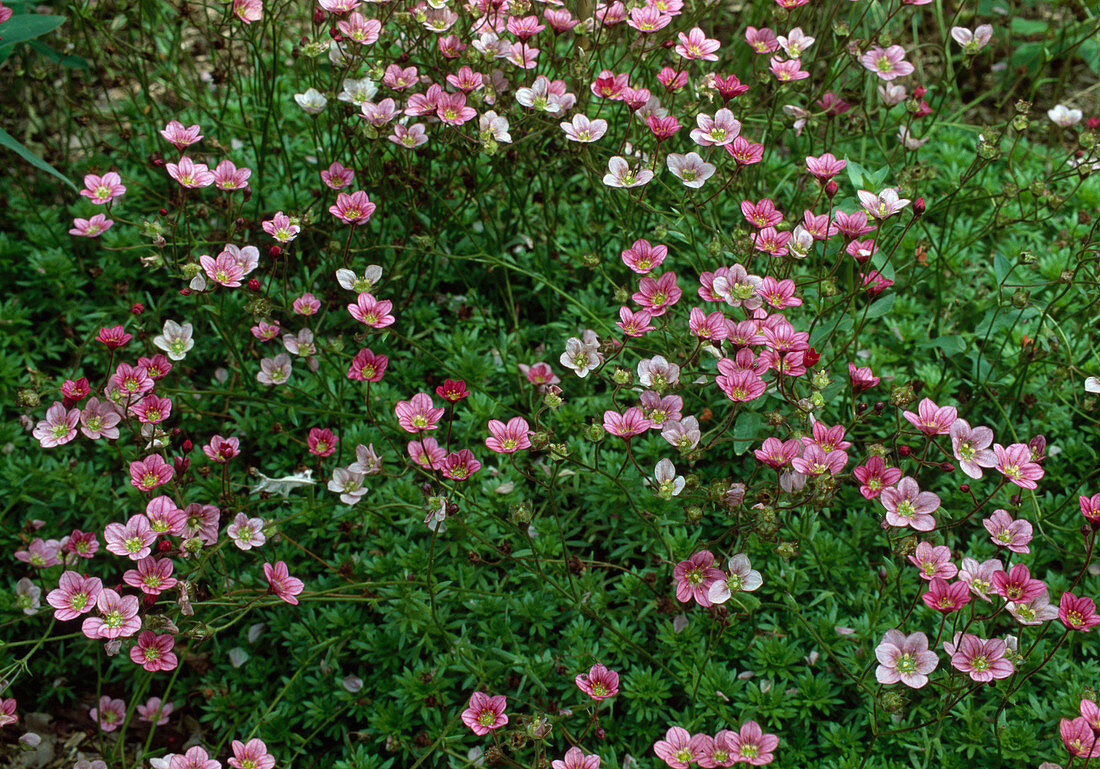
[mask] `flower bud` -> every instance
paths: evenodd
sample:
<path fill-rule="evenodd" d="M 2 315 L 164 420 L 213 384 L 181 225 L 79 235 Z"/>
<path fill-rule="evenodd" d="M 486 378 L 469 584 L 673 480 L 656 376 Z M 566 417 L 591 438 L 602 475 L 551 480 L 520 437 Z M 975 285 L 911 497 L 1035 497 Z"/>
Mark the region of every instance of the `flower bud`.
<path fill-rule="evenodd" d="M 911 454 L 911 448 L 907 445 L 902 444 L 898 447 L 897 451 L 900 457 L 909 457 Z"/>
<path fill-rule="evenodd" d="M 970 484 L 964 483 L 959 485 L 959 491 L 963 493 L 970 493 Z"/>
<path fill-rule="evenodd" d="M 258 279 L 253 278 L 248 280 L 247 286 L 249 291 L 256 292 L 260 291 L 261 286 Z"/>
<path fill-rule="evenodd" d="M 187 457 L 173 457 L 173 465 L 176 475 L 179 476 L 185 474 L 188 470 L 190 466 L 190 459 Z"/>
<path fill-rule="evenodd" d="M 825 193 L 830 201 L 834 198 L 837 193 L 839 188 L 837 182 L 830 180 L 825 186 Z"/>
<path fill-rule="evenodd" d="M 600 424 L 592 423 L 587 426 L 585 430 L 585 435 L 586 439 L 594 443 L 599 443 L 603 441 L 607 434 L 605 428 Z"/>
<path fill-rule="evenodd" d="M 324 10 L 319 7 L 314 9 L 313 18 L 313 23 L 318 24 L 324 23 L 325 18 Z"/>
<path fill-rule="evenodd" d="M 272 245 L 268 250 L 269 255 L 273 258 L 278 257 L 281 253 L 281 247 L 277 245 Z"/>
<path fill-rule="evenodd" d="M 925 213 L 926 209 L 926 205 L 925 201 L 923 197 L 919 197 L 914 200 L 913 205 L 913 211 L 915 216 L 921 216 Z"/>
<path fill-rule="evenodd" d="M 132 305 L 130 310 L 132 314 L 136 316 L 140 316 L 145 310 L 144 304 L 137 302 Z"/>

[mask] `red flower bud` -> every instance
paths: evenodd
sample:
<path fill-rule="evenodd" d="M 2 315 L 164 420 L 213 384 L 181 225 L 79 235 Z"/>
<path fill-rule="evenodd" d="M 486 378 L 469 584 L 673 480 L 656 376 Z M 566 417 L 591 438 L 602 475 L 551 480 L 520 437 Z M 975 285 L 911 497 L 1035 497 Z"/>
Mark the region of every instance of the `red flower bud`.
<path fill-rule="evenodd" d="M 949 462 L 944 462 L 939 465 L 942 470 L 946 472 L 952 472 L 955 468 L 953 464 Z"/>
<path fill-rule="evenodd" d="M 261 287 L 259 281 L 254 278 L 248 280 L 247 286 L 250 291 L 255 292 L 259 292 Z"/>
<path fill-rule="evenodd" d="M 319 24 L 323 23 L 325 19 L 324 11 L 320 8 L 314 8 L 313 19 L 314 23 Z"/>
<path fill-rule="evenodd" d="M 168 214 L 168 209 L 164 208 L 160 208 L 157 213 L 161 216 L 167 216 Z"/>
<path fill-rule="evenodd" d="M 187 457 L 174 457 L 173 462 L 174 468 L 177 475 L 182 475 L 187 472 L 190 466 L 190 459 Z"/>
<path fill-rule="evenodd" d="M 158 551 L 162 553 L 166 553 L 172 549 L 172 543 L 166 540 L 162 540 L 158 545 Z"/>
<path fill-rule="evenodd" d="M 179 294 L 182 296 L 188 296 L 192 294 L 192 290 L 188 287 L 184 287 L 179 290 Z"/>
<path fill-rule="evenodd" d="M 272 245 L 268 250 L 270 256 L 274 258 L 279 256 L 281 253 L 281 247 L 277 245 Z"/>
<path fill-rule="evenodd" d="M 185 439 L 181 445 L 182 450 L 186 453 L 189 453 L 193 448 L 193 443 L 189 439 Z"/>
<path fill-rule="evenodd" d="M 808 368 L 812 367 L 818 363 L 820 359 L 820 353 L 814 348 L 810 346 L 803 354 L 803 359 L 804 365 Z"/>
<path fill-rule="evenodd" d="M 927 92 L 927 88 L 923 86 L 918 86 L 914 89 L 913 96 L 917 99 L 921 99 L 925 96 Z"/>
<path fill-rule="evenodd" d="M 913 211 L 916 216 L 921 216 L 925 213 L 926 207 L 925 201 L 923 197 L 918 197 L 913 203 Z"/>
<path fill-rule="evenodd" d="M 837 183 L 831 180 L 825 185 L 825 192 L 827 197 L 831 200 L 835 197 L 839 189 Z"/>
<path fill-rule="evenodd" d="M 133 315 L 141 315 L 145 309 L 142 303 L 138 302 L 133 304 L 130 310 Z"/>
<path fill-rule="evenodd" d="M 970 485 L 966 483 L 962 483 L 959 487 L 960 492 L 965 493 L 969 493 L 970 489 Z"/>
<path fill-rule="evenodd" d="M 911 448 L 907 445 L 902 445 L 898 447 L 898 454 L 902 457 L 909 457 L 911 454 Z"/>

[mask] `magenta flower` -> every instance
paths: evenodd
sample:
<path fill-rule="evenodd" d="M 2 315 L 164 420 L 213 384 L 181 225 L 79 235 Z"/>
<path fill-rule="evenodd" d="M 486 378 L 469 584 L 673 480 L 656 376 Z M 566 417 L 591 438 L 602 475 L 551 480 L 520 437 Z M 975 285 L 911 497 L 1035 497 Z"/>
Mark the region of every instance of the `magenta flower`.
<path fill-rule="evenodd" d="M 749 402 L 762 396 L 768 387 L 763 379 L 753 371 L 736 369 L 728 363 L 724 369 L 723 364 L 730 359 L 721 359 L 718 364 L 720 375 L 716 377 L 716 383 L 729 399 L 736 402 Z"/>
<path fill-rule="evenodd" d="M 760 449 L 753 450 L 755 457 L 760 461 L 775 469 L 781 468 L 789 464 L 792 459 L 800 456 L 803 449 L 801 442 L 795 438 L 784 441 L 774 437 L 770 437 L 765 439 Z"/>
<path fill-rule="evenodd" d="M 888 81 L 911 74 L 915 69 L 913 65 L 905 60 L 906 51 L 899 45 L 892 45 L 885 49 L 879 46 L 874 46 L 859 58 L 864 68 L 875 73 L 881 80 Z"/>
<path fill-rule="evenodd" d="M 930 531 L 935 528 L 935 520 L 931 514 L 940 507 L 940 498 L 934 493 L 920 491 L 916 481 L 909 477 L 903 477 L 896 486 L 882 490 L 881 501 L 887 512 L 885 520 L 888 525 L 899 527 L 909 526 L 918 531 Z"/>
<path fill-rule="evenodd" d="M 930 436 L 948 433 L 957 416 L 957 410 L 951 406 L 939 407 L 928 398 L 923 398 L 919 405 L 917 414 L 907 411 L 903 412 L 903 416 L 923 433 Z"/>
<path fill-rule="evenodd" d="M 352 184 L 354 180 L 354 170 L 345 167 L 337 162 L 333 162 L 328 169 L 320 172 L 322 180 L 329 188 L 337 190 L 342 189 Z"/>
<path fill-rule="evenodd" d="M 15 714 L 17 703 L 16 698 L 0 698 L 0 728 L 17 722 L 18 718 Z"/>
<path fill-rule="evenodd" d="M 45 541 L 40 538 L 35 538 L 25 550 L 17 550 L 14 555 L 16 559 L 26 563 L 35 568 L 47 568 L 59 564 L 59 555 L 61 548 L 61 542 L 52 539 Z"/>
<path fill-rule="evenodd" d="M 107 524 L 104 531 L 104 538 L 107 550 L 116 555 L 128 557 L 132 560 L 137 561 L 149 555 L 151 551 L 151 547 L 156 538 L 156 533 L 152 531 L 148 520 L 145 515 L 137 514 L 130 518 L 126 524 L 114 523 Z"/>
<path fill-rule="evenodd" d="M 1017 443 L 1005 447 L 999 444 L 993 444 L 993 451 L 996 458 L 995 468 L 1010 481 L 1021 488 L 1030 489 L 1037 489 L 1037 481 L 1044 476 L 1044 470 L 1040 465 L 1032 460 L 1032 453 L 1030 448 L 1027 444 Z"/>
<path fill-rule="evenodd" d="M 1007 572 L 1003 570 L 995 572 L 992 576 L 992 590 L 1007 600 L 1015 602 L 1025 602 L 1047 593 L 1047 587 L 1042 581 L 1032 578 L 1028 567 L 1022 564 L 1013 565 Z"/>
<path fill-rule="evenodd" d="M 347 309 L 354 319 L 372 328 L 384 328 L 395 323 L 395 316 L 391 314 L 392 302 L 388 300 L 378 300 L 371 293 L 363 292 L 358 295 L 356 303 L 347 305 Z"/>
<path fill-rule="evenodd" d="M 307 446 L 310 453 L 319 457 L 327 457 L 334 453 L 338 443 L 338 439 L 330 429 L 314 427 L 310 429 L 307 439 Z"/>
<path fill-rule="evenodd" d="M 575 678 L 576 685 L 594 700 L 599 701 L 613 696 L 619 692 L 619 674 L 598 663 L 591 667 L 587 674 L 578 674 Z"/>
<path fill-rule="evenodd" d="M 73 221 L 73 227 L 68 230 L 69 234 L 76 236 L 93 238 L 98 236 L 112 227 L 114 223 L 113 220 L 107 219 L 105 215 L 101 213 L 93 216 L 89 219 L 75 217 Z"/>
<path fill-rule="evenodd" d="M 677 278 L 675 272 L 666 272 L 655 278 L 648 276 L 642 277 L 639 282 L 639 290 L 631 296 L 633 301 L 645 309 L 655 318 L 664 315 L 668 309 L 679 301 L 682 295 L 682 291 L 676 284 Z"/>
<path fill-rule="evenodd" d="M 1068 591 L 1061 596 L 1058 616 L 1064 625 L 1071 630 L 1087 632 L 1093 627 L 1100 624 L 1100 616 L 1096 612 L 1096 608 L 1092 599 L 1087 597 L 1079 597 Z"/>
<path fill-rule="evenodd" d="M 880 663 L 876 670 L 876 677 L 879 683 L 888 685 L 900 682 L 912 688 L 920 688 L 928 683 L 928 674 L 937 668 L 939 660 L 937 655 L 929 650 L 927 636 L 922 632 L 917 632 L 907 636 L 895 629 L 887 630 L 882 640 L 875 650 L 876 657 Z"/>
<path fill-rule="evenodd" d="M 726 575 L 719 569 L 714 567 L 715 559 L 712 553 L 706 550 L 702 550 L 692 555 L 690 559 L 678 563 L 674 568 L 672 577 L 677 581 L 676 596 L 679 601 L 685 603 L 694 599 L 698 604 L 706 608 L 712 605 L 709 593 L 711 585 L 720 580 L 724 580 Z"/>
<path fill-rule="evenodd" d="M 236 740 L 232 740 L 231 747 L 234 756 L 226 762 L 235 769 L 273 769 L 276 763 L 274 756 L 268 753 L 266 744 L 258 738 L 254 738 L 245 743 Z"/>
<path fill-rule="evenodd" d="M 551 763 L 552 769 L 599 769 L 600 765 L 600 757 L 595 754 L 584 754 L 580 748 L 574 746 L 568 750 L 562 760 L 553 760 Z"/>
<path fill-rule="evenodd" d="M 830 153 L 825 153 L 818 157 L 806 156 L 805 161 L 807 170 L 814 176 L 823 181 L 827 181 L 845 169 L 847 164 L 845 159 L 838 159 Z"/>
<path fill-rule="evenodd" d="M 210 442 L 202 447 L 204 454 L 211 460 L 218 463 L 225 464 L 240 453 L 239 446 L 239 439 L 235 437 L 225 438 L 219 435 L 213 435 Z"/>
<path fill-rule="evenodd" d="M 169 175 L 185 188 L 202 188 L 212 185 L 216 179 L 205 164 L 195 163 L 187 156 L 182 156 L 178 163 L 167 163 L 165 167 Z"/>
<path fill-rule="evenodd" d="M 611 410 L 605 410 L 603 425 L 608 433 L 627 439 L 644 432 L 654 426 L 652 421 L 646 418 L 639 407 L 631 407 L 621 414 Z"/>
<path fill-rule="evenodd" d="M 1098 741 L 1098 733 L 1094 731 L 1088 720 L 1083 717 L 1079 717 L 1072 719 L 1060 719 L 1060 735 L 1067 750 L 1074 756 L 1086 758 L 1100 757 L 1100 741 Z"/>
<path fill-rule="evenodd" d="M 927 542 L 919 542 L 913 555 L 909 555 L 909 560 L 920 569 L 920 577 L 928 581 L 938 577 L 945 580 L 949 580 L 955 577 L 958 572 L 957 568 L 951 561 L 951 550 L 946 546 L 934 546 Z"/>
<path fill-rule="evenodd" d="M 50 448 L 66 444 L 74 439 L 77 435 L 76 427 L 80 419 L 81 410 L 76 408 L 67 409 L 62 402 L 54 402 L 47 411 L 45 419 L 38 422 L 32 433 L 43 448 Z"/>
<path fill-rule="evenodd" d="M 174 471 L 172 466 L 166 463 L 160 455 L 154 454 L 142 460 L 130 463 L 129 469 L 132 485 L 143 491 L 149 491 L 167 483 L 174 477 Z"/>
<path fill-rule="evenodd" d="M 284 561 L 278 561 L 274 565 L 263 563 L 263 569 L 271 590 L 281 599 L 290 604 L 295 605 L 299 603 L 297 597 L 302 591 L 305 585 L 302 581 L 289 575 L 288 569 Z"/>
<path fill-rule="evenodd" d="M 130 658 L 136 664 L 140 665 L 149 672 L 168 671 L 175 669 L 179 663 L 177 657 L 172 651 L 174 644 L 174 638 L 168 634 L 158 635 L 150 631 L 143 631 L 138 634 L 137 643 L 130 649 Z"/>
<path fill-rule="evenodd" d="M 989 533 L 992 542 L 999 547 L 1004 547 L 1013 552 L 1020 553 L 1030 553 L 1028 544 L 1031 540 L 1033 529 L 1031 524 L 1022 518 L 1014 520 L 1008 512 L 1002 509 L 997 509 L 990 517 L 983 520 L 983 525 Z"/>
<path fill-rule="evenodd" d="M 435 407 L 430 395 L 426 393 L 417 393 L 408 401 L 401 401 L 396 405 L 395 410 L 399 425 L 406 431 L 412 433 L 417 433 L 438 428 L 438 423 L 446 411 L 441 407 Z"/>
<path fill-rule="evenodd" d="M 648 311 L 640 310 L 636 312 L 625 306 L 620 308 L 619 314 L 620 319 L 616 324 L 627 336 L 634 337 L 639 337 L 651 331 L 655 330 L 655 326 L 651 325 L 652 316 Z"/>
<path fill-rule="evenodd" d="M 238 168 L 231 160 L 222 160 L 215 168 L 213 172 L 215 186 L 224 191 L 242 190 L 248 187 L 248 180 L 251 175 L 251 170 L 247 168 Z M 238 3 L 248 2 L 260 5 L 260 0 L 235 0 L 235 9 Z"/>
<path fill-rule="evenodd" d="M 128 334 L 121 325 L 111 327 L 104 327 L 100 329 L 95 339 L 105 345 L 108 349 L 113 350 L 118 349 L 124 346 L 132 339 L 132 335 Z"/>
<path fill-rule="evenodd" d="M 660 758 L 672 769 L 688 769 L 689 765 L 697 761 L 704 755 L 706 746 L 700 738 L 704 735 L 691 736 L 683 727 L 672 727 L 667 730 L 664 740 L 658 740 L 653 747 L 655 754 Z"/>
<path fill-rule="evenodd" d="M 763 733 L 761 727 L 754 721 L 750 720 L 742 724 L 739 733 L 733 733 L 727 739 L 734 762 L 757 766 L 765 765 L 773 761 L 773 752 L 779 744 L 778 736 Z"/>
<path fill-rule="evenodd" d="M 845 452 L 837 450 L 827 452 L 814 443 L 805 447 L 802 456 L 793 458 L 791 464 L 794 470 L 806 476 L 837 475 L 843 468 L 847 462 L 848 456 Z"/>
<path fill-rule="evenodd" d="M 877 497 L 887 488 L 892 486 L 902 478 L 902 471 L 898 468 L 886 466 L 884 458 L 877 456 L 872 456 L 862 465 L 853 468 L 853 475 L 860 483 L 860 493 L 867 499 L 873 499 Z"/>
<path fill-rule="evenodd" d="M 490 696 L 477 690 L 470 698 L 467 709 L 460 715 L 462 720 L 477 736 L 482 736 L 493 730 L 506 725 L 509 721 L 508 716 L 504 713 L 507 702 L 505 695 Z"/>
<path fill-rule="evenodd" d="M 162 495 L 152 499 L 147 503 L 145 514 L 149 521 L 151 530 L 157 534 L 169 534 L 177 536 L 182 533 L 186 524 L 186 516 L 182 510 L 178 508 L 172 499 Z"/>
<path fill-rule="evenodd" d="M 463 449 L 446 455 L 438 469 L 444 477 L 459 481 L 467 480 L 472 474 L 481 468 L 481 463 L 475 458 L 469 449 Z"/>
<path fill-rule="evenodd" d="M 126 187 L 121 184 L 121 178 L 117 172 L 109 172 L 101 176 L 91 174 L 85 175 L 84 180 L 85 189 L 81 190 L 79 194 L 89 199 L 94 204 L 105 204 L 127 192 Z"/>
<path fill-rule="evenodd" d="M 984 683 L 999 679 L 1006 678 L 1016 672 L 1012 662 L 1005 657 L 1007 646 L 1003 639 L 983 639 L 968 633 L 963 635 L 956 648 L 948 651 L 951 655 L 951 663 L 954 668 L 969 675 L 971 679 L 977 682 Z"/>
<path fill-rule="evenodd" d="M 148 556 L 136 562 L 134 569 L 127 570 L 123 576 L 123 580 L 126 584 L 139 589 L 144 593 L 154 596 L 158 595 L 162 592 L 175 586 L 178 582 L 172 575 L 174 567 L 172 561 L 168 559 L 157 559 L 152 556 Z"/>
<path fill-rule="evenodd" d="M 103 589 L 101 580 L 96 577 L 84 577 L 77 572 L 66 570 L 59 579 L 59 587 L 51 591 L 47 596 L 47 603 L 55 609 L 54 616 L 59 622 L 75 619 L 93 609 Z"/>
<path fill-rule="evenodd" d="M 959 418 L 951 425 L 950 432 L 953 454 L 963 472 L 971 478 L 978 479 L 982 478 L 982 468 L 993 468 L 997 462 L 996 455 L 989 448 L 993 441 L 993 432 L 988 427 L 980 426 L 972 428 L 966 420 Z"/>
<path fill-rule="evenodd" d="M 376 205 L 370 201 L 366 191 L 356 191 L 351 194 L 340 192 L 337 197 L 337 202 L 328 209 L 331 214 L 338 219 L 354 226 L 361 226 L 367 223 L 376 209 Z"/>
<path fill-rule="evenodd" d="M 100 728 L 104 732 L 110 732 L 116 730 L 125 721 L 126 703 L 121 699 L 113 699 L 107 695 L 102 695 L 97 706 L 90 709 L 88 715 Z"/>
<path fill-rule="evenodd" d="M 368 348 L 363 348 L 354 357 L 348 371 L 348 378 L 357 381 L 380 382 L 388 365 L 389 360 L 387 356 L 375 353 Z"/>
<path fill-rule="evenodd" d="M 137 616 L 140 602 L 136 596 L 120 596 L 115 590 L 103 589 L 99 594 L 96 601 L 96 608 L 101 616 L 84 618 L 81 629 L 86 637 L 93 639 L 101 638 L 112 639 L 131 636 L 141 629 L 141 621 Z"/>
<path fill-rule="evenodd" d="M 969 584 L 961 580 L 950 584 L 938 576 L 931 579 L 929 590 L 920 596 L 926 605 L 935 610 L 945 614 L 957 611 L 970 602 Z"/>
<path fill-rule="evenodd" d="M 527 422 L 521 417 L 514 417 L 506 424 L 499 420 L 489 420 L 488 427 L 491 436 L 485 440 L 486 446 L 491 450 L 498 453 L 511 453 L 531 447 L 529 436 L 531 431 Z"/>
<path fill-rule="evenodd" d="M 226 287 L 239 287 L 245 274 L 243 267 L 227 252 L 223 252 L 214 257 L 204 254 L 199 257 L 199 262 L 206 276 L 219 285 Z"/>

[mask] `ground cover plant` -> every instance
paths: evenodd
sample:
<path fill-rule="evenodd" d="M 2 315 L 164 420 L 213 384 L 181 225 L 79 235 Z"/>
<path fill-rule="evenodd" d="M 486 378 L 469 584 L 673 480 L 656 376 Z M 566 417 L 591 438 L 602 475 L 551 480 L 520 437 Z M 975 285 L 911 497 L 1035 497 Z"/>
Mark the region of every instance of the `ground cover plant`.
<path fill-rule="evenodd" d="M 1097 638 L 1100 406 L 1099 20 L 1089 3 L 799 0 L 700 3 L 478 1 L 100 2 L 0 5 L 5 168 L 0 236 L 0 350 L 3 591 L 0 601 L 0 752 L 6 765 L 90 769 L 516 767 L 1084 767 L 1100 759 Z"/>

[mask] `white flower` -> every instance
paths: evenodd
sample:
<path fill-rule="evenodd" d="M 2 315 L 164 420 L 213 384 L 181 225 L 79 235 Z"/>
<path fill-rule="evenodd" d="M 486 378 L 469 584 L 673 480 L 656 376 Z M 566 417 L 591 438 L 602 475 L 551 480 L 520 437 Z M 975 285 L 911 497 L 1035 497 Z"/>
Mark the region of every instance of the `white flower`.
<path fill-rule="evenodd" d="M 965 54 L 970 55 L 976 54 L 990 42 L 993 31 L 992 25 L 984 24 L 978 26 L 973 32 L 967 28 L 954 26 L 951 30 L 951 37 L 962 47 Z"/>
<path fill-rule="evenodd" d="M 757 590 L 763 583 L 760 573 L 752 569 L 750 559 L 745 554 L 737 554 L 729 559 L 728 564 L 730 575 L 724 580 L 713 583 L 709 591 L 708 596 L 713 603 L 722 604 L 731 597 L 732 593 L 742 591 L 749 592 Z"/>
<path fill-rule="evenodd" d="M 609 172 L 603 177 L 604 184 L 611 187 L 628 188 L 643 186 L 653 179 L 654 175 L 653 171 L 643 167 L 638 170 L 632 170 L 624 157 L 615 155 L 609 161 L 608 168 Z"/>
<path fill-rule="evenodd" d="M 512 138 L 509 133 L 509 122 L 506 117 L 500 116 L 493 110 L 489 110 L 482 114 L 479 119 L 479 131 L 483 140 L 492 139 L 499 143 L 512 143 Z"/>
<path fill-rule="evenodd" d="M 577 375 L 582 378 L 601 364 L 602 359 L 598 351 L 598 345 L 573 337 L 567 340 L 566 348 L 559 359 L 563 366 L 574 370 Z"/>
<path fill-rule="evenodd" d="M 327 103 L 327 99 L 320 92 L 313 88 L 309 88 L 305 93 L 295 94 L 294 99 L 299 106 L 307 113 L 311 115 L 316 115 L 323 111 Z"/>
<path fill-rule="evenodd" d="M 669 170 L 673 175 L 680 179 L 686 187 L 698 189 L 715 173 L 716 166 L 703 160 L 697 152 L 690 152 L 685 155 L 675 153 L 671 153 L 667 156 L 666 163 Z"/>
<path fill-rule="evenodd" d="M 1084 384 L 1085 391 L 1091 393 L 1100 393 L 1100 378 L 1094 377 L 1087 377 Z"/>
<path fill-rule="evenodd" d="M 240 668 L 249 659 L 250 655 L 241 647 L 234 647 L 227 652 L 227 656 L 231 664 L 235 668 Z"/>
<path fill-rule="evenodd" d="M 352 270 L 345 268 L 338 269 L 335 274 L 338 282 L 341 287 L 357 294 L 370 291 L 382 278 L 382 269 L 379 265 L 368 265 L 361 276 L 356 275 Z"/>
<path fill-rule="evenodd" d="M 815 38 L 804 34 L 800 27 L 796 27 L 790 32 L 788 36 L 777 36 L 776 40 L 781 48 L 786 52 L 789 58 L 796 59 L 800 58 L 802 53 L 815 43 Z"/>
<path fill-rule="evenodd" d="M 590 143 L 598 140 L 607 132 L 608 124 L 606 120 L 599 118 L 590 120 L 587 116 L 577 112 L 569 122 L 561 121 L 560 126 L 565 133 L 568 140 L 583 143 Z"/>
<path fill-rule="evenodd" d="M 1052 122 L 1061 127 L 1067 128 L 1076 124 L 1082 120 L 1083 116 L 1083 112 L 1078 109 L 1072 109 L 1062 104 L 1058 104 L 1047 112 L 1048 116 Z"/>
<path fill-rule="evenodd" d="M 669 459 L 663 458 L 656 464 L 654 475 L 657 485 L 657 493 L 661 498 L 668 500 L 680 494 L 685 487 L 686 481 L 683 476 L 676 475 L 676 468 Z"/>
<path fill-rule="evenodd" d="M 333 475 L 327 486 L 329 490 L 340 494 L 341 501 L 346 505 L 353 506 L 367 493 L 368 489 L 363 486 L 364 477 L 362 473 L 354 472 L 347 468 L 337 467 L 333 471 Z"/>
<path fill-rule="evenodd" d="M 914 150 L 918 149 L 928 142 L 930 137 L 926 137 L 922 139 L 918 139 L 912 135 L 906 126 L 900 126 L 898 130 L 898 138 L 904 144 L 907 149 Z"/>
<path fill-rule="evenodd" d="M 358 80 L 351 78 L 345 78 L 343 81 L 343 90 L 336 96 L 339 100 L 360 106 L 365 102 L 370 101 L 378 93 L 378 88 L 374 81 L 369 78 L 365 78 Z"/>
<path fill-rule="evenodd" d="M 166 320 L 161 334 L 153 338 L 153 342 L 155 346 L 166 352 L 170 360 L 181 361 L 186 357 L 187 352 L 193 348 L 194 342 L 192 338 L 193 332 L 193 326 L 189 323 L 180 324 L 172 320 Z"/>

